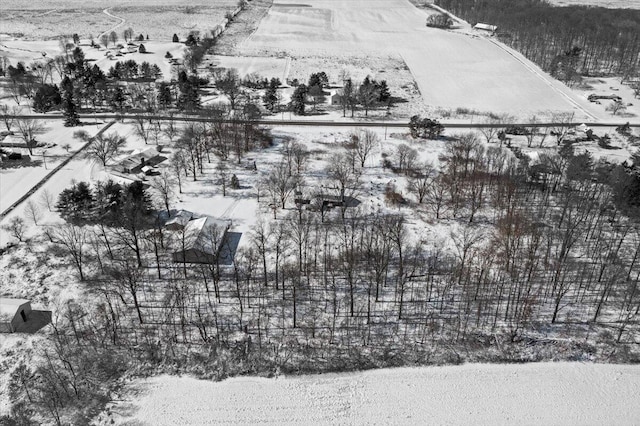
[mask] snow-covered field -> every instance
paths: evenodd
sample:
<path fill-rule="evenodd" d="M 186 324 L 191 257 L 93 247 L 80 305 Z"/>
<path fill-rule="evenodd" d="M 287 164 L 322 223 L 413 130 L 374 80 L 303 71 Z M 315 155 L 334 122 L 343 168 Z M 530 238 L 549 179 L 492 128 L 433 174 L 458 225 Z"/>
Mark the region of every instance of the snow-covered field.
<path fill-rule="evenodd" d="M 517 114 L 554 110 L 573 111 L 577 116 L 588 117 L 594 114 L 589 104 L 575 95 L 566 87 L 550 78 L 531 62 L 502 45 L 469 29 L 465 22 L 458 31 L 444 31 L 425 27 L 425 21 L 429 12 L 415 7 L 405 0 L 384 0 L 337 2 L 326 0 L 314 0 L 299 4 L 292 4 L 282 0 L 277 0 L 256 31 L 237 49 L 244 54 L 281 54 L 285 52 L 294 56 L 366 56 L 373 58 L 394 55 L 404 60 L 414 76 L 426 105 L 449 108 L 464 107 L 481 110 Z"/>
<path fill-rule="evenodd" d="M 111 408 L 111 416 L 103 414 L 101 419 L 106 425 L 112 417 L 117 424 L 172 425 L 239 424 L 283 424 L 400 425 L 435 424 L 515 425 L 613 425 L 636 424 L 640 418 L 640 397 L 637 390 L 640 385 L 640 366 L 566 363 L 540 363 L 521 365 L 477 365 L 389 369 L 343 374 L 274 378 L 239 377 L 217 383 L 186 377 L 162 376 L 135 382 L 129 387 L 136 392 Z"/>
<path fill-rule="evenodd" d="M 156 40 L 171 40 L 172 33 L 177 33 L 184 38 L 191 29 L 206 32 L 212 29 L 224 19 L 225 13 L 235 9 L 237 0 L 203 0 L 180 4 L 166 0 L 146 0 L 133 3 L 126 1 L 118 1 L 106 3 L 93 0 L 86 1 L 65 0 L 61 1 L 45 0 L 34 1 L 12 0 L 0 3 L 0 31 L 7 34 L 20 35 L 33 40 L 45 38 L 56 38 L 63 34 L 77 33 L 82 37 L 87 37 L 91 34 L 95 36 L 116 26 L 119 36 L 124 28 L 132 27 L 136 35 L 142 33 Z"/>
<path fill-rule="evenodd" d="M 562 6 L 582 5 L 593 6 L 597 6 L 611 8 L 623 8 L 640 9 L 640 3 L 636 0 L 549 0 L 550 3 L 555 5 Z"/>

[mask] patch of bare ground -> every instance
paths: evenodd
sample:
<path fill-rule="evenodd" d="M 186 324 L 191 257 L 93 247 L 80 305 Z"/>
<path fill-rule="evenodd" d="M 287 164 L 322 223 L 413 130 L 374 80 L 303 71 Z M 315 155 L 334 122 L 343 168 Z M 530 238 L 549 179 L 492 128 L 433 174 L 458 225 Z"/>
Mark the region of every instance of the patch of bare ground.
<path fill-rule="evenodd" d="M 238 55 L 237 47 L 253 33 L 258 27 L 262 19 L 267 13 L 273 4 L 273 0 L 254 0 L 247 3 L 245 10 L 238 14 L 232 23 L 231 23 L 218 40 L 216 47 L 216 53 L 224 55 Z"/>

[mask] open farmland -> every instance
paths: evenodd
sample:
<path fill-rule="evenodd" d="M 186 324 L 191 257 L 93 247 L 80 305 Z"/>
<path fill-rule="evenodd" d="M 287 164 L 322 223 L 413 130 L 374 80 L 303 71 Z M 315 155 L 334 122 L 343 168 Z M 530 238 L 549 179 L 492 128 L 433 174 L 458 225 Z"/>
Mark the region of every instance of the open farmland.
<path fill-rule="evenodd" d="M 553 110 L 571 111 L 582 117 L 589 116 L 587 102 L 574 96 L 569 89 L 547 77 L 540 69 L 523 57 L 486 38 L 473 33 L 464 23 L 458 31 L 444 31 L 425 27 L 425 21 L 429 12 L 414 7 L 407 0 L 387 0 L 336 2 L 324 0 L 312 0 L 299 5 L 277 0 L 256 31 L 238 49 L 245 54 L 276 54 L 285 52 L 294 56 L 368 56 L 373 63 L 377 57 L 395 55 L 404 60 L 414 76 L 426 104 L 446 108 L 467 107 L 486 111 L 505 112 L 522 115 L 527 113 Z"/>
<path fill-rule="evenodd" d="M 615 8 L 623 8 L 640 9 L 640 3 L 636 0 L 549 0 L 549 3 L 559 6 L 567 6 L 582 5 L 598 7 Z"/>
<path fill-rule="evenodd" d="M 636 392 L 640 379 L 640 370 L 637 366 L 591 365 L 572 363 L 544 363 L 524 365 L 471 365 L 440 367 L 391 369 L 344 374 L 335 374 L 274 379 L 250 377 L 234 378 L 218 384 L 186 377 L 162 376 L 135 383 L 139 391 L 134 401 L 127 398 L 112 409 L 113 416 L 103 415 L 103 423 L 131 424 L 131 416 L 141 424 L 169 425 L 180 424 L 209 424 L 212 419 L 225 424 L 382 424 L 403 425 L 426 424 L 490 424 L 494 425 L 531 424 L 632 424 L 640 415 Z"/>
<path fill-rule="evenodd" d="M 131 26 L 136 34 L 142 33 L 153 39 L 169 39 L 174 32 L 184 37 L 191 30 L 206 32 L 212 29 L 224 19 L 225 13 L 234 9 L 237 2 L 233 0 L 198 1 L 178 6 L 173 2 L 158 0 L 144 0 L 133 4 L 126 2 L 116 2 L 108 3 L 93 1 L 82 2 L 76 1 L 39 1 L 35 2 L 19 1 L 12 1 L 0 3 L 0 32 L 35 40 L 46 38 L 56 38 L 62 34 L 78 33 L 82 37 L 95 36 L 116 26 L 126 28 Z M 125 22 L 118 26 L 122 18 Z"/>

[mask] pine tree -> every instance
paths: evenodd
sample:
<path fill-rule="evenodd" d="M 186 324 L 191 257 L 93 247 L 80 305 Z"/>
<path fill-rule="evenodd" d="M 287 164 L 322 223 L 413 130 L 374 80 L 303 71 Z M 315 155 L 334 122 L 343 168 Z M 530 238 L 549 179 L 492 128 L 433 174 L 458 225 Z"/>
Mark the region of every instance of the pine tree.
<path fill-rule="evenodd" d="M 63 102 L 64 118 L 65 116 L 64 125 L 66 127 L 73 127 L 79 125 L 80 121 L 73 98 L 71 92 L 66 92 Z"/>

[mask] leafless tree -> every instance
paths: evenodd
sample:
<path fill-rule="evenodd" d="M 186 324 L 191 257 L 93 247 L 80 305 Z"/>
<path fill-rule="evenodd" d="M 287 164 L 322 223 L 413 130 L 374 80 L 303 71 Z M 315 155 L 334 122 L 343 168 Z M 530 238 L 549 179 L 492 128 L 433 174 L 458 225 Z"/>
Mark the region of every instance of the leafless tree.
<path fill-rule="evenodd" d="M 88 234 L 86 228 L 67 223 L 56 227 L 51 230 L 52 240 L 56 243 L 62 245 L 67 253 L 71 258 L 78 271 L 81 281 L 84 281 L 85 277 L 84 273 L 85 259 L 85 246 L 88 242 Z"/>
<path fill-rule="evenodd" d="M 216 167 L 216 173 L 218 178 L 218 182 L 222 188 L 223 197 L 226 196 L 226 191 L 229 181 L 230 176 L 228 168 L 225 162 L 219 161 Z"/>
<path fill-rule="evenodd" d="M 40 197 L 41 203 L 45 205 L 50 212 L 53 211 L 53 207 L 55 203 L 55 196 L 49 190 L 45 188 L 42 192 Z"/>
<path fill-rule="evenodd" d="M 15 120 L 14 116 L 19 113 L 19 107 L 15 106 L 10 107 L 9 105 L 3 104 L 0 107 L 0 116 L 2 119 L 8 132 L 10 132 Z"/>
<path fill-rule="evenodd" d="M 45 126 L 39 120 L 27 117 L 23 117 L 21 118 L 17 118 L 15 122 L 17 128 L 20 136 L 25 143 L 30 154 L 33 155 L 33 149 L 37 146 L 36 135 L 41 134 L 45 130 Z"/>
<path fill-rule="evenodd" d="M 159 175 L 153 179 L 151 184 L 152 188 L 156 191 L 158 198 L 167 211 L 167 215 L 171 214 L 170 213 L 170 206 L 175 196 L 175 185 L 176 183 L 174 177 L 168 169 L 162 169 Z"/>
<path fill-rule="evenodd" d="M 115 46 L 118 40 L 118 36 L 116 32 L 115 31 L 111 31 L 111 32 L 109 35 L 109 42 L 110 40 L 115 48 Z"/>
<path fill-rule="evenodd" d="M 400 144 L 397 148 L 394 155 L 394 159 L 396 163 L 397 170 L 401 173 L 408 173 L 414 169 L 418 156 L 418 151 L 410 147 L 406 144 Z"/>
<path fill-rule="evenodd" d="M 551 119 L 552 123 L 551 130 L 551 134 L 556 136 L 556 140 L 558 145 L 562 143 L 568 134 L 573 122 L 575 113 L 563 112 L 553 114 Z"/>
<path fill-rule="evenodd" d="M 24 237 L 25 230 L 25 226 L 24 221 L 21 217 L 16 216 L 11 219 L 7 225 L 3 225 L 3 229 L 11 234 L 15 238 L 20 242 L 22 242 Z"/>
<path fill-rule="evenodd" d="M 33 222 L 33 224 L 37 226 L 39 221 L 42 217 L 42 213 L 38 205 L 31 200 L 29 200 L 26 205 L 24 212 L 25 216 Z"/>
<path fill-rule="evenodd" d="M 163 127 L 163 133 L 169 140 L 172 143 L 175 137 L 179 133 L 179 129 L 175 120 L 173 117 L 175 113 L 171 112 L 168 114 L 170 118 L 166 120 Z"/>
<path fill-rule="evenodd" d="M 271 196 L 274 204 L 280 204 L 284 210 L 288 199 L 301 182 L 301 177 L 296 174 L 290 174 L 288 166 L 284 161 L 280 161 L 278 164 L 273 166 L 268 172 L 264 178 L 263 181 L 265 187 Z"/>
<path fill-rule="evenodd" d="M 112 133 L 108 135 L 101 135 L 95 138 L 89 145 L 86 152 L 89 157 L 100 161 L 104 167 L 116 156 L 118 155 L 121 150 L 126 144 L 126 139 L 116 133 Z"/>

